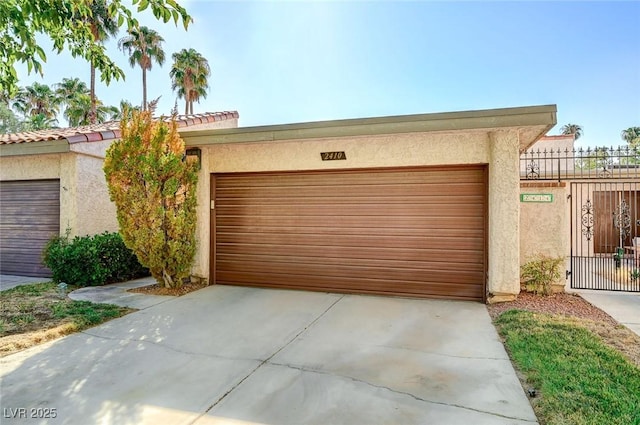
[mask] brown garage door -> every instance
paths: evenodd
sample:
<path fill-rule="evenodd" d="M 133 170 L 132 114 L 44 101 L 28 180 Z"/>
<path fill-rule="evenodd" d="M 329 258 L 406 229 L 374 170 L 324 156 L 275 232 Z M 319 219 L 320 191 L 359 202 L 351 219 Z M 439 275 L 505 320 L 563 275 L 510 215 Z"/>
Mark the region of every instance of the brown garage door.
<path fill-rule="evenodd" d="M 48 240 L 53 236 L 59 234 L 60 189 L 59 180 L 38 180 L 34 181 L 4 181 L 0 183 L 0 273 L 7 274 L 30 276 L 51 276 L 50 272 L 42 263 L 41 259 L 42 251 Z"/>
<path fill-rule="evenodd" d="M 212 272 L 218 284 L 223 284 L 330 291 L 478 300 L 484 300 L 486 229 L 486 169 L 482 166 L 459 168 L 377 169 L 373 170 L 235 174 L 212 175 L 212 198 L 215 202 L 212 218 Z"/>

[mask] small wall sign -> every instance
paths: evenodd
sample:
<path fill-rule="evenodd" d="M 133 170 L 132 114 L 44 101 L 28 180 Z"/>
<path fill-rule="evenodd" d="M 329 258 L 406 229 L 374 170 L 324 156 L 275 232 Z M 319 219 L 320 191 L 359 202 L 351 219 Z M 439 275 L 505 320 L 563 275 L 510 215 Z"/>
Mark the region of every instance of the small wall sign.
<path fill-rule="evenodd" d="M 321 155 L 322 161 L 339 160 L 346 160 L 346 155 L 344 151 L 338 151 L 334 152 L 321 152 Z"/>
<path fill-rule="evenodd" d="M 542 203 L 552 203 L 553 201 L 553 194 L 526 194 L 522 193 L 524 194 L 520 194 L 520 202 Z"/>

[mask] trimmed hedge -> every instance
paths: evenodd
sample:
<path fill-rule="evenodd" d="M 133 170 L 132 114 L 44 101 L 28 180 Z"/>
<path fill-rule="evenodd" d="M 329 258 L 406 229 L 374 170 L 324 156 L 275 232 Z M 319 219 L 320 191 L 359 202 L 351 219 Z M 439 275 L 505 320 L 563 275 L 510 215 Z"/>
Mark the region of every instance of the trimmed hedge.
<path fill-rule="evenodd" d="M 54 281 L 80 286 L 95 286 L 128 280 L 150 274 L 148 270 L 141 265 L 131 250 L 125 246 L 119 233 L 112 233 L 106 232 L 98 235 L 77 237 L 70 240 L 68 235 L 55 237 L 48 242 L 43 253 L 43 261 L 52 272 Z"/>

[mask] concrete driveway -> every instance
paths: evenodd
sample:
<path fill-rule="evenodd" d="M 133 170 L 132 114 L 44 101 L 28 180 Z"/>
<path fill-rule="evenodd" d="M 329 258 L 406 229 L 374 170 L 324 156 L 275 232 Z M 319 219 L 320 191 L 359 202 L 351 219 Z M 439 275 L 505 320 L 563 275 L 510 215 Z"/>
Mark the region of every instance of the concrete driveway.
<path fill-rule="evenodd" d="M 47 423 L 84 424 L 350 424 L 531 424 L 537 421 L 482 303 L 422 300 L 216 286 L 162 303 L 105 324 L 0 360 L 2 424 Z M 39 421 L 32 417 L 54 413 L 57 418 Z"/>

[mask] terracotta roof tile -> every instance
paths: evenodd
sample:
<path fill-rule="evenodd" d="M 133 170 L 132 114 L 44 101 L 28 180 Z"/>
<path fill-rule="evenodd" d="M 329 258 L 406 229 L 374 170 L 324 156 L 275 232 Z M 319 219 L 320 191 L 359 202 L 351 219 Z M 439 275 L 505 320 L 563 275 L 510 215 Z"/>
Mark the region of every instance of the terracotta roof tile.
<path fill-rule="evenodd" d="M 69 128 L 51 129 L 8 134 L 0 134 L 0 145 L 40 142 L 66 139 L 70 143 L 76 143 L 88 141 L 96 141 L 113 139 L 120 137 L 119 121 L 111 121 L 94 125 Z M 177 120 L 179 127 L 186 127 L 197 124 L 214 122 L 237 118 L 240 116 L 237 111 L 225 111 L 221 112 L 209 112 L 200 114 L 178 115 Z M 162 116 L 159 118 L 168 123 L 172 118 L 169 116 Z"/>

